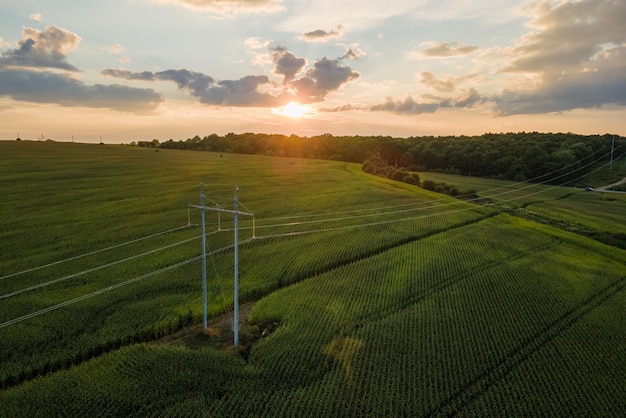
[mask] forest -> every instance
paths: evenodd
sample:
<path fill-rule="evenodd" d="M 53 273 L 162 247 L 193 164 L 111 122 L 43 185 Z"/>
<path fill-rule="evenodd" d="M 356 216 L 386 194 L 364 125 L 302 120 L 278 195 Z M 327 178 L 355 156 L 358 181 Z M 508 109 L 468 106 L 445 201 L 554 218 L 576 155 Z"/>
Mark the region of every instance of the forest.
<path fill-rule="evenodd" d="M 612 134 L 596 135 L 582 135 L 570 133 L 554 133 L 523 132 L 519 133 L 488 133 L 478 136 L 426 136 L 402 138 L 386 136 L 336 136 L 329 134 L 307 137 L 289 135 L 251 133 L 199 136 L 177 141 L 170 139 L 164 143 L 157 140 L 132 142 L 135 146 L 170 149 L 181 149 L 227 153 L 267 155 L 282 157 L 300 157 L 361 163 L 375 155 L 389 166 L 402 167 L 410 171 L 432 171 L 471 176 L 496 178 L 506 180 L 524 181 L 563 169 L 576 170 L 578 174 L 591 171 L 594 162 L 612 159 L 623 159 L 626 155 L 626 138 Z"/>

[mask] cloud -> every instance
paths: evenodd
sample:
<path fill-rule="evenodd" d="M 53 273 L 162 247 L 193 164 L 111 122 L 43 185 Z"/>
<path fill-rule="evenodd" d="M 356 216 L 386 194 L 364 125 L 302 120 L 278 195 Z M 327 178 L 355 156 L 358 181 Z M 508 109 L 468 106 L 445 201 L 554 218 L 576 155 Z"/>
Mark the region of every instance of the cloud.
<path fill-rule="evenodd" d="M 618 68 L 604 68 L 599 71 L 593 71 L 568 74 L 554 78 L 544 78 L 537 88 L 532 90 L 506 90 L 493 98 L 496 104 L 494 108 L 495 115 L 504 116 L 519 114 L 533 114 L 559 112 L 582 108 L 583 109 L 598 108 L 607 104 L 615 104 L 621 106 L 626 106 L 626 64 Z"/>
<path fill-rule="evenodd" d="M 363 54 L 362 51 L 355 51 L 354 49 L 350 48 L 344 53 L 344 55 L 339 58 L 340 60 L 343 59 L 351 59 L 355 60 L 359 58 Z"/>
<path fill-rule="evenodd" d="M 125 50 L 125 49 L 122 45 L 118 44 L 113 44 L 115 45 L 111 45 L 103 47 L 102 50 L 103 50 L 110 54 L 117 55 L 122 54 Z"/>
<path fill-rule="evenodd" d="M 26 27 L 22 31 L 22 38 L 18 43 L 18 48 L 6 51 L 4 51 L 0 57 L 0 68 L 9 66 L 16 67 L 55 68 L 72 71 L 78 71 L 78 69 L 67 62 L 67 55 L 77 47 L 81 40 L 79 36 L 64 29 L 53 26 L 46 26 L 44 31 Z"/>
<path fill-rule="evenodd" d="M 153 81 L 157 79 L 154 73 L 149 71 L 139 72 L 132 72 L 128 70 L 105 69 L 101 71 L 101 74 L 108 76 L 130 80 L 134 80 Z"/>
<path fill-rule="evenodd" d="M 270 41 L 262 41 L 260 38 L 256 37 L 250 37 L 246 39 L 245 38 L 244 43 L 245 45 L 254 50 L 264 49 L 269 47 L 270 43 Z"/>
<path fill-rule="evenodd" d="M 195 10 L 209 12 L 224 17 L 233 17 L 238 15 L 242 15 L 255 13 L 260 14 L 271 14 L 280 12 L 286 10 L 281 4 L 282 0 L 152 0 L 153 3 L 162 4 L 169 4 L 176 5 Z"/>
<path fill-rule="evenodd" d="M 384 111 L 396 114 L 405 115 L 416 115 L 435 112 L 440 108 L 449 108 L 453 107 L 460 108 L 470 108 L 477 104 L 486 102 L 489 99 L 482 95 L 474 88 L 467 89 L 458 97 L 441 98 L 428 94 L 421 97 L 431 100 L 430 102 L 417 102 L 410 94 L 403 100 L 397 100 L 387 97 L 385 102 L 380 104 L 370 106 L 369 111 Z"/>
<path fill-rule="evenodd" d="M 274 48 L 275 73 L 284 76 L 283 87 L 264 75 L 252 75 L 243 77 L 237 80 L 216 80 L 211 76 L 183 69 L 154 72 L 149 71 L 133 72 L 126 70 L 108 69 L 102 70 L 100 74 L 130 80 L 153 81 L 174 81 L 181 90 L 189 92 L 193 96 L 199 98 L 201 103 L 213 105 L 247 107 L 273 107 L 283 105 L 292 100 L 297 100 L 302 104 L 322 101 L 329 94 L 337 90 L 346 83 L 359 77 L 359 73 L 346 66 L 342 66 L 338 60 L 332 60 L 325 57 L 317 61 L 299 79 L 295 78 L 306 65 L 306 61 L 283 48 Z"/>
<path fill-rule="evenodd" d="M 496 115 L 530 114 L 566 111 L 579 108 L 596 108 L 606 104 L 626 105 L 626 32 L 623 28 L 626 17 L 626 2 L 612 0 L 580 0 L 582 1 L 554 3 L 542 0 L 534 9 L 527 9 L 532 14 L 529 26 L 535 30 L 523 37 L 506 52 L 513 58 L 500 69 L 501 73 L 521 74 L 525 77 L 534 76 L 534 86 L 530 88 L 510 88 L 493 97 Z"/>
<path fill-rule="evenodd" d="M 477 89 L 473 88 L 469 88 L 463 95 L 456 99 L 454 103 L 454 107 L 461 108 L 470 108 L 479 103 L 486 102 L 487 98 L 480 94 Z"/>
<path fill-rule="evenodd" d="M 157 79 L 175 82 L 181 90 L 186 89 L 190 91 L 194 97 L 202 97 L 204 93 L 215 81 L 213 77 L 200 73 L 191 71 L 184 69 L 178 70 L 168 70 L 159 72 L 155 74 Z"/>
<path fill-rule="evenodd" d="M 612 44 L 616 46 L 626 43 L 626 32 L 623 27 L 626 20 L 626 3 L 622 1 L 608 0 L 584 0 L 559 4 L 555 8 L 550 7 L 551 3 L 543 0 L 532 13 L 533 19 L 529 25 L 537 30 L 523 37 L 511 51 L 515 58 L 501 71 L 510 72 L 560 72 L 564 69 L 578 68 L 593 63 L 594 57 L 603 50 L 603 46 Z"/>
<path fill-rule="evenodd" d="M 284 76 L 284 80 L 283 84 L 286 84 L 292 81 L 299 72 L 303 69 L 306 64 L 306 59 L 297 57 L 286 49 L 281 47 L 277 47 L 272 54 L 273 62 L 275 66 L 274 73 L 280 75 Z"/>
<path fill-rule="evenodd" d="M 426 42 L 421 44 L 421 49 L 417 51 L 411 51 L 406 54 L 407 58 L 416 60 L 418 59 L 441 58 L 448 58 L 448 57 L 465 55 L 469 54 L 479 49 L 478 47 L 466 45 L 460 42 L 452 42 L 448 43 L 444 42 Z"/>
<path fill-rule="evenodd" d="M 325 107 L 317 109 L 321 112 L 325 112 L 330 113 L 348 111 L 355 110 L 359 110 L 366 109 L 366 107 L 362 105 L 344 104 L 343 105 L 332 107 Z"/>
<path fill-rule="evenodd" d="M 89 86 L 80 81 L 63 74 L 48 72 L 24 70 L 0 69 L 0 96 L 8 96 L 15 100 L 26 101 L 38 103 L 52 103 L 67 106 L 81 106 L 97 108 L 107 108 L 138 113 L 149 113 L 155 110 L 163 100 L 163 96 L 151 89 L 141 89 L 118 85 L 97 85 Z"/>
<path fill-rule="evenodd" d="M 456 84 L 453 79 L 449 77 L 445 80 L 438 80 L 435 75 L 431 72 L 421 72 L 421 83 L 430 87 L 440 92 L 453 92 L 456 88 Z"/>
<path fill-rule="evenodd" d="M 430 0 L 397 0 L 375 1 L 351 0 L 317 0 L 315 1 L 298 1 L 289 3 L 290 14 L 277 26 L 278 30 L 296 33 L 302 33 L 303 28 L 340 27 L 353 31 L 379 27 L 385 20 L 393 16 L 404 16 Z"/>
<path fill-rule="evenodd" d="M 38 103 L 51 103 L 66 106 L 81 106 L 99 108 L 107 108 L 138 113 L 149 113 L 155 110 L 163 100 L 163 96 L 151 89 L 141 89 L 118 85 L 88 85 L 68 74 L 67 70 L 75 74 L 79 69 L 67 61 L 68 54 L 75 49 L 81 39 L 78 35 L 64 29 L 47 25 L 43 31 L 31 28 L 23 28 L 22 38 L 18 43 L 18 48 L 4 51 L 0 57 L 0 96 L 9 97 L 14 100 Z M 65 70 L 62 73 L 49 70 Z"/>
<path fill-rule="evenodd" d="M 233 106 L 246 107 L 250 106 L 259 107 L 274 107 L 284 103 L 278 97 L 267 93 L 262 93 L 258 90 L 260 86 L 272 84 L 267 76 L 247 76 L 236 80 L 223 80 L 218 82 L 216 86 L 209 89 L 206 92 L 201 98 L 201 103 L 228 106 Z"/>
<path fill-rule="evenodd" d="M 105 75 L 131 80 L 154 81 L 158 80 L 175 82 L 180 90 L 187 91 L 193 96 L 198 98 L 201 103 L 213 105 L 245 107 L 271 107 L 281 104 L 279 97 L 260 91 L 260 87 L 272 84 L 267 76 L 248 76 L 235 80 L 225 80 L 217 81 L 211 76 L 185 69 L 163 71 L 154 73 L 149 71 L 137 72 L 122 70 L 107 69 L 100 72 Z"/>
<path fill-rule="evenodd" d="M 29 19 L 30 19 L 37 22 L 41 22 L 42 18 L 43 18 L 42 14 L 38 13 L 34 13 L 34 14 L 29 15 Z"/>
<path fill-rule="evenodd" d="M 421 83 L 439 92 L 451 92 L 456 90 L 458 85 L 464 81 L 476 78 L 478 74 L 471 74 L 463 76 L 457 77 L 451 77 L 449 76 L 443 79 L 437 79 L 435 75 L 431 72 L 420 72 L 421 78 Z"/>
<path fill-rule="evenodd" d="M 292 85 L 296 88 L 299 99 L 304 103 L 309 103 L 323 100 L 329 93 L 338 89 L 344 84 L 348 82 L 359 78 L 360 74 L 351 68 L 346 66 L 342 66 L 338 59 L 332 60 L 324 57 L 314 63 L 313 67 L 306 72 L 304 77 L 297 80 L 293 81 Z"/>
<path fill-rule="evenodd" d="M 202 97 L 206 91 L 215 81 L 213 77 L 200 73 L 191 71 L 186 69 L 172 70 L 168 70 L 154 73 L 150 71 L 136 72 L 132 72 L 128 70 L 106 69 L 101 71 L 102 75 L 130 80 L 153 81 L 159 80 L 166 81 L 172 81 L 176 83 L 179 89 L 189 91 L 193 96 Z"/>
<path fill-rule="evenodd" d="M 320 29 L 309 32 L 307 32 L 301 35 L 301 39 L 310 42 L 325 42 L 331 39 L 337 38 L 341 36 L 340 32 L 336 30 L 326 31 Z"/>
<path fill-rule="evenodd" d="M 394 100 L 388 96 L 385 103 L 370 106 L 370 111 L 384 111 L 396 114 L 405 115 L 415 115 L 427 113 L 433 113 L 438 109 L 439 105 L 436 103 L 419 103 L 414 100 L 412 96 L 408 95 L 404 100 Z"/>

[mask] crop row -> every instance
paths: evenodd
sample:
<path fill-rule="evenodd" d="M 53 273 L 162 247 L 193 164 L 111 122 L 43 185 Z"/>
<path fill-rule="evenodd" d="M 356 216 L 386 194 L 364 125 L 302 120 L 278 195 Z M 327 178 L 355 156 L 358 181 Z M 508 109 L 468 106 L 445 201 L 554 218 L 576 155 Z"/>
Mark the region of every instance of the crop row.
<path fill-rule="evenodd" d="M 0 376 L 6 386 L 51 370 L 67 367 L 125 344 L 149 339 L 177 329 L 201 319 L 200 286 L 200 266 L 199 261 L 121 289 L 102 293 L 90 299 L 26 321 L 0 329 L 6 342 L 0 350 L 2 361 Z M 405 221 L 398 223 L 409 228 L 377 228 L 373 226 L 302 235 L 290 238 L 283 236 L 252 241 L 244 239 L 241 251 L 241 296 L 243 300 L 255 299 L 273 290 L 315 274 L 376 253 L 422 236 L 479 219 L 481 215 L 469 210 L 439 217 L 434 221 L 414 227 L 413 222 Z M 97 270 L 100 254 L 39 270 L 3 281 L 3 295 L 30 287 L 43 286 L 4 299 L 3 321 L 9 321 L 90 293 L 116 286 L 131 278 L 175 264 L 199 254 L 199 244 L 193 239 L 198 233 L 196 228 L 173 235 L 113 250 L 103 261 L 111 266 Z M 210 256 L 208 272 L 209 314 L 214 315 L 232 307 L 232 258 L 229 251 Z M 214 251 L 231 240 L 232 230 L 207 236 L 209 251 Z M 131 262 L 115 264 L 116 257 L 132 258 L 143 253 L 149 254 Z M 167 249 L 152 254 L 150 244 Z M 180 246 L 170 247 L 174 243 L 187 240 L 190 235 L 192 240 Z"/>
<path fill-rule="evenodd" d="M 623 268 L 616 264 L 601 273 L 576 261 L 583 253 L 569 242 L 555 243 L 553 238 L 531 228 L 519 228 L 520 222 L 512 220 L 502 240 L 494 243 L 494 234 L 503 232 L 488 222 L 446 233 L 446 240 L 428 239 L 320 276 L 274 294 L 258 303 L 253 314 L 257 320 L 279 320 L 282 325 L 271 337 L 252 352 L 249 362 L 266 376 L 266 392 L 275 393 L 294 388 L 288 392 L 298 401 L 290 400 L 290 414 L 313 416 L 323 412 L 329 402 L 335 415 L 444 415 L 461 411 L 491 386 L 509 374 L 516 375 L 522 363 L 532 356 L 541 358 L 545 346 L 596 308 L 623 290 Z M 433 280 L 429 280 L 427 250 L 440 256 L 447 254 Z M 225 402 L 224 408 L 235 408 L 245 402 L 247 393 Z M 499 409 L 505 415 L 519 388 L 506 388 L 513 393 Z M 264 404 L 259 406 L 269 416 L 279 411 Z M 437 287 L 437 281 L 455 277 L 447 286 Z M 553 381 L 555 392 L 570 390 Z M 472 241 L 464 250 L 453 243 Z M 456 252 L 443 252 L 449 242 Z M 313 402 L 309 396 L 320 396 L 329 393 Z M 482 261 L 476 261 L 477 253 L 482 253 Z"/>
<path fill-rule="evenodd" d="M 39 408 L 29 406 L 34 417 L 52 409 L 62 416 L 71 409 L 102 415 L 103 399 L 109 399 L 117 412 L 137 416 L 153 415 L 332 416 L 522 415 L 528 413 L 556 416 L 580 416 L 595 410 L 614 416 L 625 404 L 618 390 L 624 372 L 623 355 L 626 349 L 623 342 L 624 263 L 619 259 L 623 252 L 514 218 L 502 215 L 415 241 L 334 269 L 272 293 L 256 303 L 250 319 L 261 327 L 275 321 L 279 327 L 253 347 L 245 367 L 235 355 L 219 357 L 213 350 L 149 349 L 144 346 L 129 347 L 67 371 L 7 391 L 0 399 L 12 408 L 21 408 L 26 399 L 43 399 Z M 79 379 L 80 389 L 62 390 Z M 151 391 L 140 391 L 149 378 Z M 578 409 L 567 408 L 567 399 Z"/>

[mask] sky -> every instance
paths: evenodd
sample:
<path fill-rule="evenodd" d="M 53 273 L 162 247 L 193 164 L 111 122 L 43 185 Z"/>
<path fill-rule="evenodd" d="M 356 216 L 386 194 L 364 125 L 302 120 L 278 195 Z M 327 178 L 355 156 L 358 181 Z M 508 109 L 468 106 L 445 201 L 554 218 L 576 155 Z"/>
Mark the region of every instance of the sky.
<path fill-rule="evenodd" d="M 432 135 L 478 135 L 489 132 L 561 132 L 626 135 L 626 1 L 622 0 L 472 0 L 109 0 L 105 1 L 41 0 L 0 0 L 0 141 L 13 139 L 119 143 L 143 140 L 182 140 L 195 136 L 246 132 L 308 136 L 321 135 L 385 135 L 401 137 Z"/>

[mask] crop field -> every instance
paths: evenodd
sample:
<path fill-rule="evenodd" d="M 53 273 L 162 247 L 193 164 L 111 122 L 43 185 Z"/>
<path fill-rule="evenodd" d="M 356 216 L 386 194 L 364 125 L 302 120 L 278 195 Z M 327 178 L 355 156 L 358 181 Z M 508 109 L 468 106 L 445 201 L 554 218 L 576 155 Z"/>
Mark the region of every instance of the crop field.
<path fill-rule="evenodd" d="M 437 183 L 445 183 L 453 185 L 464 191 L 471 190 L 478 191 L 477 195 L 483 199 L 487 199 L 502 207 L 521 207 L 533 203 L 553 200 L 558 199 L 576 192 L 578 190 L 568 187 L 561 187 L 539 183 L 519 182 L 485 178 L 463 176 L 451 174 L 426 172 L 428 173 L 418 173 L 423 180 L 431 180 Z"/>
<path fill-rule="evenodd" d="M 534 204 L 527 207 L 530 210 L 553 218 L 581 224 L 593 230 L 617 233 L 626 234 L 626 225 L 624 222 L 626 211 L 626 194 L 590 192 L 583 192 L 574 194 L 563 199 L 556 200 Z"/>
<path fill-rule="evenodd" d="M 462 190 L 475 190 L 483 204 L 487 206 L 516 209 L 522 207 L 534 213 L 539 214 L 558 222 L 571 224 L 575 228 L 582 228 L 599 233 L 625 234 L 626 194 L 592 192 L 566 187 L 557 187 L 549 185 L 507 181 L 493 179 L 470 177 L 440 173 L 420 173 L 420 178 L 441 183 L 447 183 L 455 186 Z"/>
<path fill-rule="evenodd" d="M 459 415 L 524 416 L 618 416 L 626 407 L 623 394 L 626 323 L 626 251 L 569 232 L 499 213 L 496 207 L 480 206 L 362 172 L 360 165 L 340 162 L 96 145 L 0 142 L 0 342 L 0 416 L 442 416 Z M 200 183 L 205 184 L 206 206 L 233 210 L 233 189 L 238 186 L 239 209 L 255 215 L 239 217 L 240 301 L 257 301 L 241 331 L 249 350 L 244 353 L 216 348 L 210 335 L 198 334 L 193 344 L 175 346 L 146 343 L 202 320 L 200 215 L 198 211 Z M 233 215 L 206 210 L 208 309 L 212 318 L 232 311 Z M 523 202 L 569 202 L 583 212 L 604 204 L 588 200 L 597 194 L 571 193 L 570 189 L 490 181 L 489 188 L 507 187 Z M 613 223 L 625 219 L 616 208 Z"/>

